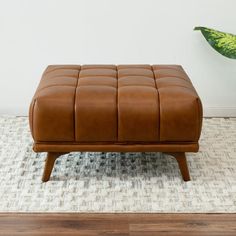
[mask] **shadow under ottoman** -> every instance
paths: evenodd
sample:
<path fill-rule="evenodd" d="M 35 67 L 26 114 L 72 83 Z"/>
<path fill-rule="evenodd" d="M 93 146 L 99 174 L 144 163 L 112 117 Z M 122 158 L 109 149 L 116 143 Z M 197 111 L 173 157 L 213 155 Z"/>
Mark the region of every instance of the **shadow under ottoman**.
<path fill-rule="evenodd" d="M 42 181 L 48 181 L 56 158 L 63 154 L 74 151 L 123 152 L 165 152 L 175 157 L 178 162 L 184 181 L 190 180 L 189 172 L 186 161 L 185 152 L 197 152 L 199 148 L 198 141 L 200 136 L 202 124 L 202 107 L 200 99 L 190 80 L 181 66 L 177 65 L 81 65 L 52 65 L 47 67 L 44 73 L 31 103 L 29 115 L 31 132 L 34 140 L 34 152 L 48 152 Z"/>

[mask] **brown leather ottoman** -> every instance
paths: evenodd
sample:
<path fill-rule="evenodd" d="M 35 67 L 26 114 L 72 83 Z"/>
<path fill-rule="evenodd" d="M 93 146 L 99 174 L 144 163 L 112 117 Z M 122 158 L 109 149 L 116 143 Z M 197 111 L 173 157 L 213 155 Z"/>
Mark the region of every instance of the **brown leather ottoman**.
<path fill-rule="evenodd" d="M 197 152 L 199 148 L 198 142 L 202 124 L 202 107 L 200 99 L 187 75 L 180 65 L 101 65 L 52 65 L 46 69 L 31 103 L 29 117 L 31 130 L 34 141 L 34 152 L 48 152 L 42 181 L 48 181 L 56 158 L 63 154 L 74 151 L 131 152 L 166 152 L 173 156 L 177 159 L 184 181 L 190 180 L 186 159 L 185 152 Z"/>

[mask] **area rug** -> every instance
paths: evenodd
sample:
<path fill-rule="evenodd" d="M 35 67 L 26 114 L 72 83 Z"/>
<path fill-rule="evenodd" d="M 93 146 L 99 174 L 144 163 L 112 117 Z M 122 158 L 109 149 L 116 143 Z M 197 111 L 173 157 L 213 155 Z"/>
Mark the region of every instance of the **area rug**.
<path fill-rule="evenodd" d="M 236 118 L 226 119 L 220 118 L 204 119 L 199 153 L 186 153 L 192 181 L 183 183 L 176 160 L 170 156 L 159 153 L 97 153 L 91 152 L 71 153 L 58 158 L 50 181 L 46 183 L 41 182 L 45 158 L 45 153 L 36 154 L 32 150 L 32 140 L 29 130 L 28 117 L 21 117 L 1 116 L 0 121 L 0 212 L 99 212 L 120 212 L 124 213 L 128 212 L 159 213 L 236 213 Z"/>

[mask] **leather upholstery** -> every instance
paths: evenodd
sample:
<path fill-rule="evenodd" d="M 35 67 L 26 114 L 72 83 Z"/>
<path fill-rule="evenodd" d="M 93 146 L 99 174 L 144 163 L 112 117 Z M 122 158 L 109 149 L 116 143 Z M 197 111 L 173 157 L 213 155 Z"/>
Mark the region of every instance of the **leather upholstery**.
<path fill-rule="evenodd" d="M 48 67 L 44 73 L 32 101 L 30 108 L 30 125 L 32 134 L 36 144 L 55 144 L 71 145 L 100 143 L 104 144 L 133 144 L 137 143 L 154 145 L 157 144 L 194 144 L 198 147 L 197 143 L 200 135 L 202 122 L 202 107 L 201 102 L 190 80 L 184 71 L 181 66 L 175 65 L 94 65 L 54 65 Z"/>

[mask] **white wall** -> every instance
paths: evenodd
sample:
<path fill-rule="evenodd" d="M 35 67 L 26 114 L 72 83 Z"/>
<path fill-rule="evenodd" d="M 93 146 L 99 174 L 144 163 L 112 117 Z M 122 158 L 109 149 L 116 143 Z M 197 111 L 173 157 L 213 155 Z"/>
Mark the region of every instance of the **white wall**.
<path fill-rule="evenodd" d="M 230 0 L 88 0 L 0 0 L 0 114 L 6 114 L 27 115 L 28 107 L 43 70 L 48 64 L 111 63 L 173 63 L 182 64 L 191 78 L 202 99 L 204 106 L 205 115 L 213 115 L 217 116 L 236 115 L 236 61 L 225 58 L 211 49 L 200 33 L 193 31 L 194 26 L 202 25 L 211 27 L 228 32 L 236 33 L 235 25 L 236 21 L 236 0 Z"/>

